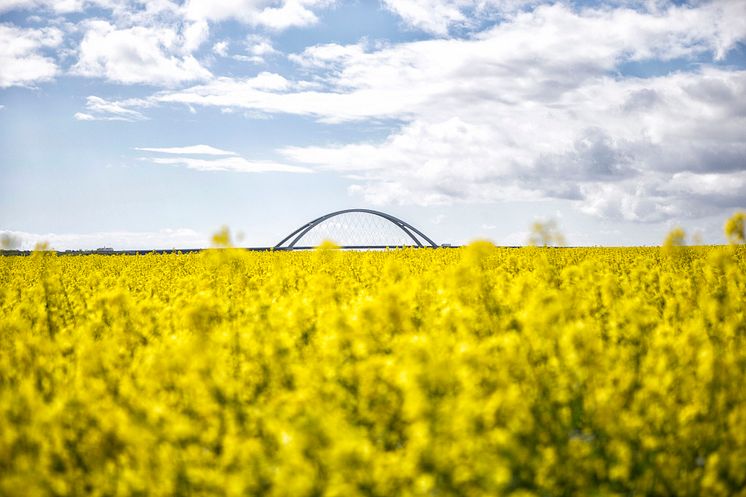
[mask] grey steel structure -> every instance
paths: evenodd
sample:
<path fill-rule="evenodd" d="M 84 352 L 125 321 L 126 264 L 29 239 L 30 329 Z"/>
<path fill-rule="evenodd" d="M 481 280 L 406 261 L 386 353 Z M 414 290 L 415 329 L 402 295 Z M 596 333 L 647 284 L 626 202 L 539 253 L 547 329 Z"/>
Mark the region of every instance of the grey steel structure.
<path fill-rule="evenodd" d="M 402 230 L 413 243 L 405 246 L 439 248 L 437 244 L 419 230 L 408 223 L 389 214 L 374 210 L 368 209 L 347 209 L 326 214 L 307 223 L 294 231 L 274 246 L 274 250 L 301 250 L 313 248 L 314 247 L 298 245 L 305 235 L 315 227 L 332 218 L 338 216 L 351 213 L 363 213 L 378 216 L 390 222 L 395 226 Z M 389 245 L 346 245 L 341 248 L 354 249 L 376 249 L 395 248 Z"/>

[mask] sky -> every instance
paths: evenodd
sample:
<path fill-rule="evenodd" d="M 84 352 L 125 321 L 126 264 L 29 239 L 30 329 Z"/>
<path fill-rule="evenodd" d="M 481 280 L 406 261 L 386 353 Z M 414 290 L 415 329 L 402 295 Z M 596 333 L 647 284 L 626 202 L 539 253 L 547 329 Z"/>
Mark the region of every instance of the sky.
<path fill-rule="evenodd" d="M 684 227 L 691 243 L 723 243 L 722 223 L 734 212 L 746 208 L 746 0 L 684 1 L 633 0 L 544 2 L 540 0 L 0 0 L 0 234 L 26 250 L 43 241 L 58 249 L 140 249 L 205 247 L 219 228 L 228 226 L 240 246 L 272 246 L 300 225 L 328 212 L 349 208 L 377 209 L 402 218 L 439 243 L 459 244 L 486 238 L 500 245 L 524 245 L 534 221 L 554 221 L 570 245 L 657 245 L 674 226 Z"/>

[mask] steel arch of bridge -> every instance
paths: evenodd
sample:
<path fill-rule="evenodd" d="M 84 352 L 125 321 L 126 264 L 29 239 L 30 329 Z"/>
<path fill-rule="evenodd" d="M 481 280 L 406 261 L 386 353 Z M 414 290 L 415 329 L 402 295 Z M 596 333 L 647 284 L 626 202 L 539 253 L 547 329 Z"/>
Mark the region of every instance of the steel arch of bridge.
<path fill-rule="evenodd" d="M 308 248 L 310 247 L 301 247 L 296 245 L 310 230 L 331 218 L 348 213 L 365 213 L 374 215 L 386 219 L 399 228 L 410 238 L 412 239 L 416 247 L 424 247 L 423 241 L 429 246 L 436 249 L 438 245 L 416 228 L 408 223 L 389 214 L 371 209 L 347 209 L 326 214 L 311 221 L 302 226 L 291 233 L 273 247 L 276 250 L 290 250 Z M 388 248 L 383 245 L 379 246 L 365 245 L 367 246 L 346 246 L 341 248 Z M 292 239 L 286 247 L 282 245 Z"/>

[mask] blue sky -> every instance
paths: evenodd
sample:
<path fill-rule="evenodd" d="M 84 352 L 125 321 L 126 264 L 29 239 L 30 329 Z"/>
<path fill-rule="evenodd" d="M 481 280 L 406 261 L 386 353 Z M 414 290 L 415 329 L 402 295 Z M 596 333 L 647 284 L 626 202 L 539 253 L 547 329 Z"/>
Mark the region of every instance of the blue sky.
<path fill-rule="evenodd" d="M 355 207 L 383 210 L 403 218 L 440 243 L 462 243 L 481 237 L 506 245 L 524 244 L 533 221 L 555 219 L 570 245 L 657 245 L 672 226 L 684 226 L 692 239 L 721 244 L 723 220 L 746 205 L 746 1 L 678 2 L 622 0 L 607 2 L 544 2 L 537 0 L 403 0 L 399 1 L 263 0 L 112 1 L 108 0 L 0 0 L 0 230 L 27 248 L 42 240 L 59 249 L 204 247 L 220 225 L 243 234 L 242 245 L 268 246 L 310 219 L 333 210 Z"/>

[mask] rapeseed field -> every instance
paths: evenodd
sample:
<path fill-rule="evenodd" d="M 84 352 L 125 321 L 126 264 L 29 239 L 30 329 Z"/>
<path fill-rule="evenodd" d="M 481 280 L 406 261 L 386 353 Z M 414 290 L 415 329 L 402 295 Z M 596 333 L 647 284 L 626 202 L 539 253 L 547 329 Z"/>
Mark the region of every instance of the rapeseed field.
<path fill-rule="evenodd" d="M 212 250 L 197 254 L 122 256 L 58 256 L 46 251 L 0 260 L 0 495 L 7 496 L 479 496 L 746 495 L 746 255 L 742 216 L 727 225 L 733 245 L 722 247 L 684 247 L 676 232 L 662 248 L 546 248 L 500 249 L 481 241 L 460 249 L 410 249 L 374 252 L 347 252 L 326 248 L 304 253 Z"/>

